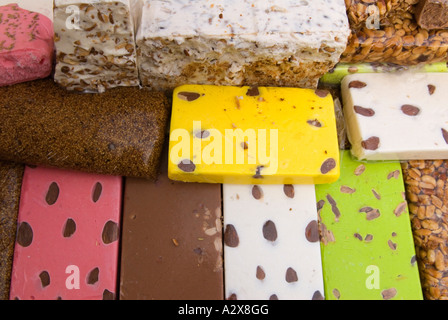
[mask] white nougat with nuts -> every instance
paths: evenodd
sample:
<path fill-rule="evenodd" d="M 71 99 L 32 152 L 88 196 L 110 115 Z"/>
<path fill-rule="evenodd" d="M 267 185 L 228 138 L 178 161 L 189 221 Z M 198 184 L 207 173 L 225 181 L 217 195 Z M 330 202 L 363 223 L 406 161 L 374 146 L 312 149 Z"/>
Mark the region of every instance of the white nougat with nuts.
<path fill-rule="evenodd" d="M 142 85 L 160 89 L 171 89 L 185 83 L 198 84 L 231 85 L 295 86 L 315 89 L 320 77 L 331 69 L 339 60 L 340 56 L 345 49 L 350 32 L 344 0 L 314 0 L 310 1 L 282 0 L 213 0 L 144 0 L 141 21 L 137 35 L 140 73 Z"/>
<path fill-rule="evenodd" d="M 225 294 L 228 300 L 324 300 L 324 289 L 318 225 L 318 217 L 314 185 L 232 185 L 227 184 L 223 185 L 224 230 Z"/>
<path fill-rule="evenodd" d="M 54 20 L 55 42 L 57 58 L 54 78 L 57 83 L 69 90 L 84 92 L 103 92 L 110 88 L 121 86 L 139 86 L 139 81 L 135 41 L 135 32 L 139 19 L 141 0 L 55 0 L 54 7 Z"/>
<path fill-rule="evenodd" d="M 448 159 L 448 109 L 446 103 L 448 99 L 448 73 L 422 73 L 406 71 L 405 72 L 389 73 L 358 74 L 346 76 L 342 82 L 341 87 L 344 106 L 343 107 L 347 129 L 348 138 L 351 144 L 351 153 L 360 160 L 391 160 Z"/>

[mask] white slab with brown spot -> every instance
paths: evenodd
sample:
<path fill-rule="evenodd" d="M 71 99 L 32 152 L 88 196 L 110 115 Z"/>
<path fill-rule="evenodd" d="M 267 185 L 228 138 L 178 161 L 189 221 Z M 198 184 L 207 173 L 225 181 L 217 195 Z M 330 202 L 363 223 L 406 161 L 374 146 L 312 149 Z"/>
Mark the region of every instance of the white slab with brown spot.
<path fill-rule="evenodd" d="M 270 299 L 289 300 L 300 300 L 323 299 L 323 283 L 321 257 L 317 219 L 317 211 L 315 199 L 315 186 L 309 185 L 223 185 L 224 226 L 225 295 L 226 299 L 249 300 L 266 300 Z"/>

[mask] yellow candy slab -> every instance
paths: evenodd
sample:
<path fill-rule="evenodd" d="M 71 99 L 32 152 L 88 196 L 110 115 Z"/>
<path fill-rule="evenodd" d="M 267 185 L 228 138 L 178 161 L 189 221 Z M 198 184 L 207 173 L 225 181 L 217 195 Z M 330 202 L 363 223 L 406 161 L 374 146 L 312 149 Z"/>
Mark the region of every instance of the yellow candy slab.
<path fill-rule="evenodd" d="M 170 179 L 187 182 L 245 184 L 318 184 L 334 182 L 339 178 L 339 150 L 333 100 L 328 91 L 292 88 L 248 87 L 215 86 L 209 85 L 186 85 L 175 89 L 173 96 L 173 104 L 170 134 L 170 158 L 168 170 Z"/>

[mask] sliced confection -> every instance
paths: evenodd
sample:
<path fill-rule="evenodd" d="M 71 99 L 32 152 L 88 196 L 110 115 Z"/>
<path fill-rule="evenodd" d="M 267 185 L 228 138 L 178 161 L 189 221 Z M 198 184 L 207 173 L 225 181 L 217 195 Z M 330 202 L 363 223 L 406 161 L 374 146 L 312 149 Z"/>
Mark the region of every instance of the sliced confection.
<path fill-rule="evenodd" d="M 24 9 L 20 7 L 17 4 L 13 3 L 4 6 L 0 6 L 0 87 L 47 77 L 51 74 L 53 66 L 54 49 L 53 36 L 53 24 L 50 18 L 42 14 Z"/>
<path fill-rule="evenodd" d="M 128 178 L 125 183 L 123 217 L 122 250 L 120 284 L 120 300 L 223 300 L 223 280 L 221 186 L 217 185 L 175 182 L 169 180 L 167 176 L 167 164 L 168 152 L 165 148 L 161 170 L 156 183 L 141 179 Z"/>
<path fill-rule="evenodd" d="M 315 187 L 311 185 L 231 185 L 225 184 L 223 188 L 223 196 L 225 235 L 224 244 L 225 278 L 226 300 L 322 300 L 324 296 L 320 245 L 315 198 Z"/>
<path fill-rule="evenodd" d="M 331 95 L 328 91 L 296 88 L 250 87 L 185 85 L 177 88 L 174 92 L 170 134 L 170 148 L 169 177 L 174 180 L 189 182 L 197 182 L 243 184 L 309 184 L 333 182 L 339 177 L 339 152 L 334 103 Z"/>
<path fill-rule="evenodd" d="M 448 110 L 445 105 L 448 98 L 448 73 L 429 73 L 399 72 L 395 73 L 358 74 L 346 76 L 342 82 L 341 88 L 344 106 L 343 106 L 348 133 L 348 137 L 352 146 L 352 154 L 359 159 L 376 160 L 448 159 Z"/>
<path fill-rule="evenodd" d="M 136 57 L 135 36 L 135 29 L 138 22 L 138 15 L 133 13 L 138 11 L 140 2 L 136 0 L 55 0 L 54 15 L 55 45 L 57 54 L 56 58 L 55 81 L 66 89 L 87 92 L 103 92 L 107 89 L 119 86 L 139 86 L 139 81 Z"/>
<path fill-rule="evenodd" d="M 56 299 L 71 300 L 86 300 L 115 299 L 117 290 L 118 262 L 122 181 L 122 177 L 97 175 L 64 170 L 39 167 L 33 168 L 26 166 L 24 175 L 20 203 L 17 234 L 13 264 L 10 298 L 22 300 L 52 300 Z"/>
<path fill-rule="evenodd" d="M 211 2 L 206 0 L 194 1 L 182 0 L 178 1 L 146 0 L 143 7 L 141 23 L 136 37 L 139 57 L 139 67 L 142 85 L 162 89 L 172 89 L 183 84 L 293 86 L 316 88 L 318 79 L 338 62 L 340 56 L 346 47 L 347 39 L 350 33 L 343 0 L 321 0 L 307 1 L 275 0 L 250 1 L 220 0 Z"/>
<path fill-rule="evenodd" d="M 167 98 L 164 94 L 136 88 L 124 87 L 116 88 L 101 94 L 80 94 L 71 92 L 59 87 L 49 78 L 0 88 L 0 117 L 3 121 L 0 133 L 0 159 L 20 162 L 35 165 L 40 165 L 84 171 L 92 173 L 142 177 L 155 180 L 160 155 L 164 141 L 169 109 Z"/>
<path fill-rule="evenodd" d="M 328 300 L 379 300 L 383 299 L 422 300 L 422 292 L 413 239 L 400 163 L 396 162 L 378 163 L 363 163 L 353 160 L 349 151 L 344 151 L 341 163 L 341 178 L 335 183 L 316 186 L 317 207 L 319 215 L 325 296 Z"/>

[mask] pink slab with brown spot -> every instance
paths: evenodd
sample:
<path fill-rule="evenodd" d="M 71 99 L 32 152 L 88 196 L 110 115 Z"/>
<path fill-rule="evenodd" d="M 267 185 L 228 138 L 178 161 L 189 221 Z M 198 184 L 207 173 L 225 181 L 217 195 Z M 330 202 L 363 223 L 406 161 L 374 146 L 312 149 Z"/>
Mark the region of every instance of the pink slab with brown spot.
<path fill-rule="evenodd" d="M 70 300 L 84 300 L 115 299 L 117 278 L 122 182 L 122 177 L 97 175 L 57 169 L 25 167 L 19 211 L 17 237 L 15 247 L 11 285 L 10 298 L 24 300 L 32 299 L 39 300 L 61 299 Z"/>

